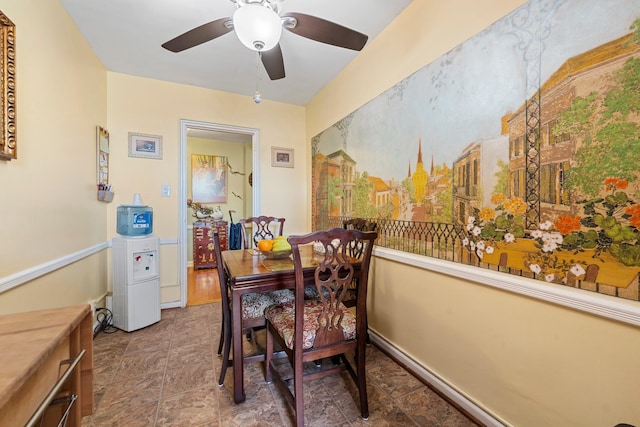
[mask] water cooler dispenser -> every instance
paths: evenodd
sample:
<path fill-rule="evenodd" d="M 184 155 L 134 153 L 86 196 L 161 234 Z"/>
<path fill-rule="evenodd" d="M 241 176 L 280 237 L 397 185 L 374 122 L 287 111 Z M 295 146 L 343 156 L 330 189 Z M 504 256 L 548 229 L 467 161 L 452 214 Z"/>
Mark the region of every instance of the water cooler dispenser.
<path fill-rule="evenodd" d="M 161 317 L 160 303 L 159 252 L 159 239 L 155 236 L 150 235 L 138 237 L 115 237 L 112 241 L 113 275 L 113 325 L 121 330 L 129 332 L 148 326 L 159 321 Z"/>

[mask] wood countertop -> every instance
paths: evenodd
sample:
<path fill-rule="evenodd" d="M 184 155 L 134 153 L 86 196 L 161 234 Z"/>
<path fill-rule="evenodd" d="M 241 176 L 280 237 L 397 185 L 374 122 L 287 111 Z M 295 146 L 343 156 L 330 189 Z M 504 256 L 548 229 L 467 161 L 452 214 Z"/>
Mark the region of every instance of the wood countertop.
<path fill-rule="evenodd" d="M 0 315 L 0 409 L 19 393 L 30 379 L 37 373 L 39 369 L 65 340 L 68 340 L 74 330 L 78 330 L 82 321 L 91 318 L 91 306 L 87 304 L 78 306 L 4 315 Z M 92 349 L 89 349 L 89 366 L 92 366 Z"/>

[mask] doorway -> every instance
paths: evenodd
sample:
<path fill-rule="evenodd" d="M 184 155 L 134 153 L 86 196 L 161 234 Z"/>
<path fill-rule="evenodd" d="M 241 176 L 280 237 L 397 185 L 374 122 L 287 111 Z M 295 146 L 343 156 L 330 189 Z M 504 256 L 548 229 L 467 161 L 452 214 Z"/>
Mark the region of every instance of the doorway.
<path fill-rule="evenodd" d="M 180 120 L 180 146 L 179 167 L 180 171 L 179 212 L 179 234 L 178 245 L 180 290 L 181 294 L 180 303 L 181 307 L 185 307 L 187 303 L 187 283 L 188 249 L 191 242 L 188 238 L 189 214 L 187 204 L 187 194 L 190 158 L 187 154 L 188 142 L 190 135 L 209 135 L 213 139 L 234 143 L 250 144 L 251 168 L 252 179 L 251 192 L 251 202 L 252 209 L 251 216 L 258 215 L 260 200 L 259 139 L 259 133 L 258 129 L 233 126 L 190 120 Z M 241 219 L 234 215 L 233 220 Z"/>

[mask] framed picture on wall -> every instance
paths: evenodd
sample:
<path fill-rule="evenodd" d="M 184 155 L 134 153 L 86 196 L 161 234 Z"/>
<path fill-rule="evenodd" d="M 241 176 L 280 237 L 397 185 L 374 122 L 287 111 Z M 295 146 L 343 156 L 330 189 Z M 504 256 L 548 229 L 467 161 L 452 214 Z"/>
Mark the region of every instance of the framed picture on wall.
<path fill-rule="evenodd" d="M 272 167 L 283 167 L 294 168 L 294 150 L 292 149 L 277 147 L 272 147 Z"/>
<path fill-rule="evenodd" d="M 98 125 L 96 138 L 97 142 L 97 184 L 101 184 L 105 185 L 109 184 L 109 134 L 107 130 L 99 126 Z"/>
<path fill-rule="evenodd" d="M 135 157 L 155 159 L 162 159 L 162 136 L 136 133 L 129 132 L 129 157 Z"/>
<path fill-rule="evenodd" d="M 194 202 L 207 203 L 227 203 L 227 158 L 224 156 L 216 156 L 200 154 L 192 154 L 192 199 Z"/>

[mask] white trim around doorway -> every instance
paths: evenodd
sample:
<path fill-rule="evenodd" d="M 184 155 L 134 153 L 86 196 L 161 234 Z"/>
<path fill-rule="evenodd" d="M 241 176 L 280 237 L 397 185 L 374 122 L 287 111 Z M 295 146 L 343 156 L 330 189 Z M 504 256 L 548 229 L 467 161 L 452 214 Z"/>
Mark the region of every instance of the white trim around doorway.
<path fill-rule="evenodd" d="M 187 302 L 187 244 L 191 243 L 187 241 L 187 207 L 186 203 L 187 197 L 187 161 L 186 157 L 187 149 L 187 130 L 192 129 L 249 135 L 252 139 L 252 168 L 253 178 L 252 185 L 253 211 L 254 216 L 259 210 L 261 205 L 260 202 L 259 130 L 254 128 L 250 128 L 183 119 L 180 119 L 180 125 L 179 186 L 180 186 L 178 199 L 179 225 L 178 252 L 179 262 L 180 304 L 181 307 L 185 307 Z"/>

